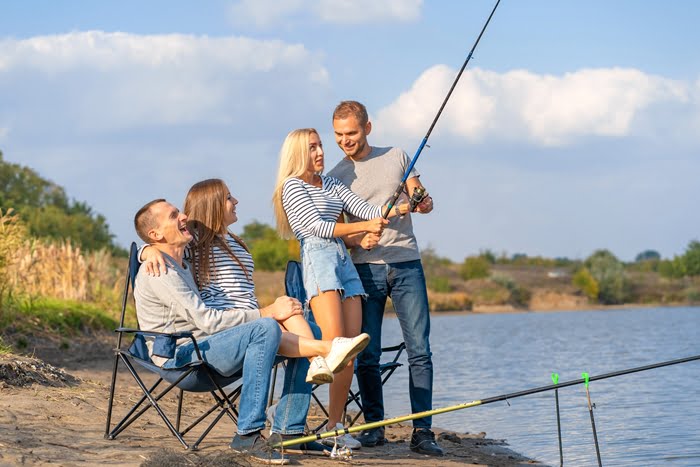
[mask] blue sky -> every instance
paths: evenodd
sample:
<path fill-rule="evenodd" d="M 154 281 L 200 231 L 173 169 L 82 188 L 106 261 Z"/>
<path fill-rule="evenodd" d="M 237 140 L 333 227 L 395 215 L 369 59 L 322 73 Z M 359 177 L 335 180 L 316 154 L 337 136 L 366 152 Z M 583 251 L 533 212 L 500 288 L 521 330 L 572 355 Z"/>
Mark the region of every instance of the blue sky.
<path fill-rule="evenodd" d="M 484 0 L 449 2 L 410 0 L 153 1 L 40 1 L 0 2 L 0 147 L 6 160 L 30 166 L 106 216 L 121 245 L 133 240 L 132 214 L 149 199 L 165 197 L 180 205 L 190 184 L 208 177 L 223 177 L 239 201 L 239 228 L 254 219 L 272 224 L 271 196 L 280 144 L 291 128 L 318 127 L 325 144 L 327 169 L 342 155 L 333 142 L 330 114 L 341 99 L 356 99 L 366 103 L 375 127 L 369 141 L 376 146 L 398 145 L 413 155 L 495 2 Z M 690 240 L 699 238 L 700 220 L 694 215 L 700 192 L 696 179 L 700 168 L 700 62 L 697 51 L 700 3 L 689 1 L 527 1 L 503 0 L 416 166 L 437 204 L 433 214 L 415 219 L 420 244 L 456 261 L 487 248 L 499 253 L 584 258 L 598 248 L 607 248 L 626 261 L 648 248 L 668 257 L 682 253 Z"/>

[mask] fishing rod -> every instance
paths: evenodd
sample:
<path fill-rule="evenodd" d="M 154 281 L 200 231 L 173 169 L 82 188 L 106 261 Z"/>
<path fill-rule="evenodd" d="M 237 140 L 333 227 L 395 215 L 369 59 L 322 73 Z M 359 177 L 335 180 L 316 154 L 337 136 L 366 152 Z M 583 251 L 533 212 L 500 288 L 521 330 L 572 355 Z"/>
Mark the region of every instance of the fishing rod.
<path fill-rule="evenodd" d="M 305 436 L 282 442 L 270 441 L 270 447 L 274 448 L 291 446 L 331 437 L 335 437 L 403 422 L 427 417 L 500 401 L 505 401 L 520 397 L 586 383 L 584 378 L 565 382 L 501 395 L 442 408 L 407 415 L 370 423 Z M 700 355 L 682 358 L 608 373 L 589 377 L 587 381 L 596 381 L 629 374 L 688 362 L 700 359 Z"/>
<path fill-rule="evenodd" d="M 422 151 L 427 144 L 428 139 L 432 132 L 460 78 L 472 57 L 473 53 L 486 29 L 501 0 L 497 0 L 495 5 L 470 51 L 466 59 L 458 73 L 453 83 L 439 109 L 426 134 L 418 148 L 409 165 L 397 189 L 390 200 L 383 215 L 384 218 L 388 218 L 390 211 L 400 196 L 405 187 L 406 181 L 416 162 Z"/>
<path fill-rule="evenodd" d="M 598 464 L 599 467 L 602 467 L 602 464 L 598 440 L 593 411 L 595 404 L 592 404 L 591 401 L 589 389 L 589 375 L 585 371 L 582 375 L 584 383 L 588 406 L 595 446 Z"/>
<path fill-rule="evenodd" d="M 558 438 L 560 461 L 560 467 L 563 467 L 563 452 L 561 430 L 560 413 L 558 392 L 558 388 L 554 388 L 555 400 L 556 412 L 557 424 Z M 558 384 L 559 376 L 557 373 L 552 373 L 551 377 L 553 382 L 555 386 Z"/>

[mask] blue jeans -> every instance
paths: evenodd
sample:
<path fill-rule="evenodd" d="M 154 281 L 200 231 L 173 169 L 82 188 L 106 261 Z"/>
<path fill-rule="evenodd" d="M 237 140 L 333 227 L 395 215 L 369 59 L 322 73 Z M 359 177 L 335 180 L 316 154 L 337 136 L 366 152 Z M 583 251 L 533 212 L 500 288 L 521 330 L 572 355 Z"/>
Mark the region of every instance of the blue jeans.
<path fill-rule="evenodd" d="M 211 367 L 224 376 L 230 376 L 242 370 L 242 388 L 239 407 L 238 433 L 244 435 L 264 429 L 266 418 L 265 412 L 270 384 L 271 371 L 280 342 L 281 330 L 277 322 L 270 318 L 262 318 L 235 327 L 223 330 L 215 334 L 198 339 L 198 344 L 203 358 Z M 174 357 L 165 362 L 163 368 L 178 367 L 197 359 L 192 342 L 178 346 Z"/>
<path fill-rule="evenodd" d="M 311 396 L 312 385 L 305 381 L 306 376 L 309 366 L 308 358 L 288 358 L 286 365 L 282 394 L 277 406 L 271 431 L 275 433 L 286 434 L 301 434 L 305 432 L 305 427 Z M 321 330 L 315 323 L 309 322 L 314 338 L 321 339 Z M 279 362 L 283 360 L 282 356 L 278 358 Z"/>
<path fill-rule="evenodd" d="M 384 408 L 380 369 L 381 347 L 381 329 L 387 297 L 391 298 L 402 331 L 409 363 L 409 391 L 412 414 L 432 409 L 433 369 L 429 340 L 430 321 L 427 291 L 423 269 L 420 260 L 386 264 L 357 264 L 356 267 L 368 297 L 363 303 L 363 313 L 362 330 L 371 336 L 370 344 L 357 357 L 357 377 L 366 422 L 380 421 L 384 419 Z M 431 428 L 433 417 L 426 417 L 412 421 L 415 428 Z"/>

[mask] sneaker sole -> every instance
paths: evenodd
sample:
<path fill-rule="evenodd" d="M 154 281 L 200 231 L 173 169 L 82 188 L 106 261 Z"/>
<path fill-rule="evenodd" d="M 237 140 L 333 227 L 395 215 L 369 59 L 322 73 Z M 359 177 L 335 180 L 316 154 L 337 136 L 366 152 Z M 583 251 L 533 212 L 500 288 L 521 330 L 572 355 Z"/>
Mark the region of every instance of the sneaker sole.
<path fill-rule="evenodd" d="M 352 348 L 348 352 L 344 358 L 340 363 L 333 366 L 329 365 L 331 372 L 335 374 L 343 370 L 352 359 L 363 350 L 368 344 L 371 338 L 367 335 L 364 335 L 362 339 L 358 340 Z M 326 361 L 327 365 L 328 363 L 327 359 Z"/>
<path fill-rule="evenodd" d="M 328 384 L 333 383 L 334 379 L 332 374 L 329 375 L 325 374 L 318 374 L 311 378 L 307 378 L 305 381 L 310 384 Z"/>

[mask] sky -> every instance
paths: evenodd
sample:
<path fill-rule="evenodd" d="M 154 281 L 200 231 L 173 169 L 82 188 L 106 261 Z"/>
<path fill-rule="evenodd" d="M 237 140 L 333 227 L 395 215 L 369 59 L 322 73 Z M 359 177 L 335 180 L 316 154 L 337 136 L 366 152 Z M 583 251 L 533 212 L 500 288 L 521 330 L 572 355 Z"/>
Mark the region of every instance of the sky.
<path fill-rule="evenodd" d="M 487 0 L 449 1 L 395 0 L 259 0 L 192 2 L 183 0 L 107 1 L 0 0 L 0 148 L 6 161 L 29 166 L 105 216 L 120 245 L 136 240 L 132 215 L 150 199 L 164 197 L 180 207 L 191 184 L 212 176 L 224 179 L 239 202 L 237 232 L 254 220 L 274 225 L 271 200 L 281 144 L 289 130 L 317 127 L 325 144 L 327 171 L 343 156 L 334 141 L 331 122 L 333 107 L 344 98 L 365 103 L 374 126 L 368 142 L 376 146 L 399 146 L 413 157 L 496 1 Z M 413 218 L 419 245 L 457 262 L 487 249 L 496 253 L 581 259 L 603 247 L 627 262 L 649 248 L 667 258 L 682 254 L 691 240 L 700 238 L 700 216 L 694 214 L 700 197 L 700 28 L 700 1 L 586 1 L 502 0 L 415 166 L 436 204 L 433 213 Z"/>

